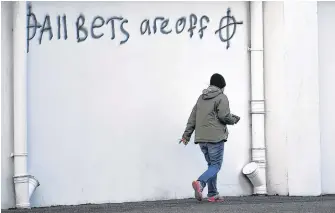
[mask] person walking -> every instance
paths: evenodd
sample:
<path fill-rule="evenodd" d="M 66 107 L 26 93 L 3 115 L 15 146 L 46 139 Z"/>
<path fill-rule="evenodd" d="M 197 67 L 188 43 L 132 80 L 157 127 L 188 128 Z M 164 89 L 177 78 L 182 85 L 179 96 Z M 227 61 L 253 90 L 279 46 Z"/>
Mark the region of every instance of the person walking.
<path fill-rule="evenodd" d="M 220 199 L 218 190 L 217 189 L 217 175 L 221 168 L 223 159 L 224 145 L 228 138 L 228 132 L 227 125 L 233 125 L 239 122 L 240 117 L 230 113 L 229 101 L 223 91 L 226 86 L 225 78 L 221 75 L 216 73 L 211 76 L 210 82 L 210 86 L 202 92 L 193 108 L 188 120 L 185 130 L 179 143 L 187 145 L 194 131 L 195 131 L 195 144 L 199 144 L 200 148 L 203 153 L 208 166 L 207 170 L 196 180 L 191 183 L 194 190 L 196 199 L 200 201 L 204 198 L 202 194 L 204 188 L 208 185 L 208 192 L 207 197 L 209 202 L 214 202 Z"/>

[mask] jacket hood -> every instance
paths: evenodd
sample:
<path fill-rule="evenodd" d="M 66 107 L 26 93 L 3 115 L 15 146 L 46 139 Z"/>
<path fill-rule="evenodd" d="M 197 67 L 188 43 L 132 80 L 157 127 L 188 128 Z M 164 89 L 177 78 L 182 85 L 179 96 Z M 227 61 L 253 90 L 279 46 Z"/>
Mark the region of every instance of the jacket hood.
<path fill-rule="evenodd" d="M 206 100 L 214 98 L 219 95 L 223 93 L 223 90 L 215 86 L 209 86 L 208 88 L 203 90 L 202 96 L 203 100 Z"/>

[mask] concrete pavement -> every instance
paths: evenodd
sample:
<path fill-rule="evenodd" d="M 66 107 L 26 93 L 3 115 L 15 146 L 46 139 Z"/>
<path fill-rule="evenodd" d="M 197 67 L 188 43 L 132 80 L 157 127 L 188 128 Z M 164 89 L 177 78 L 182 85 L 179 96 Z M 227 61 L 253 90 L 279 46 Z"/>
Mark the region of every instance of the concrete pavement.
<path fill-rule="evenodd" d="M 224 202 L 218 203 L 198 202 L 192 199 L 161 201 L 131 203 L 113 204 L 107 204 L 91 205 L 93 204 L 74 206 L 60 206 L 45 208 L 33 208 L 29 210 L 3 210 L 0 212 L 9 213 L 24 213 L 28 212 L 45 213 L 113 213 L 173 213 L 248 213 L 300 213 L 335 213 L 335 196 L 309 197 L 293 197 L 271 196 L 249 196 L 247 197 L 226 197 Z"/>

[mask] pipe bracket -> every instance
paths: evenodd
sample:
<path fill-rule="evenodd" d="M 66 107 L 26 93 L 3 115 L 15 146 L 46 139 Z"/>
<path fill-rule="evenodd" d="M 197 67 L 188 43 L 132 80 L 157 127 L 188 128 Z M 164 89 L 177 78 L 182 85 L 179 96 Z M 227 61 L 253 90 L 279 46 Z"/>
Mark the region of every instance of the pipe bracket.
<path fill-rule="evenodd" d="M 12 157 L 21 156 L 28 156 L 28 154 L 26 153 L 12 153 L 11 152 L 10 157 L 14 158 Z"/>
<path fill-rule="evenodd" d="M 248 47 L 248 51 L 251 51 L 249 52 L 254 51 L 264 51 L 264 49 L 260 48 L 262 49 L 254 49 L 250 47 Z"/>
<path fill-rule="evenodd" d="M 250 101 L 251 109 L 250 114 L 266 114 L 265 107 L 265 100 L 252 100 Z"/>
<path fill-rule="evenodd" d="M 251 151 L 252 161 L 257 162 L 259 164 L 265 164 L 266 162 L 266 149 L 265 147 L 263 148 L 252 148 Z"/>
<path fill-rule="evenodd" d="M 260 148 L 250 148 L 253 150 L 266 150 L 266 148 L 264 147 Z"/>

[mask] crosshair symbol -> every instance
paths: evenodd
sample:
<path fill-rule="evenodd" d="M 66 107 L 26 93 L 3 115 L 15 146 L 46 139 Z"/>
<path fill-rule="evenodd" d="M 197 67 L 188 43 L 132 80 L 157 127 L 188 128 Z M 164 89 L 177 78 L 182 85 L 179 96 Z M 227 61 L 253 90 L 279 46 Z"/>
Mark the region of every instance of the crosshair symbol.
<path fill-rule="evenodd" d="M 31 2 L 28 3 L 27 20 L 27 32 L 26 30 L 27 36 L 27 52 L 29 52 L 29 41 L 33 39 L 35 36 L 37 32 L 37 29 L 42 27 L 41 24 L 38 23 L 36 16 L 32 11 L 32 9 Z M 32 29 L 32 35 L 30 35 L 30 29 Z"/>
<path fill-rule="evenodd" d="M 215 31 L 215 34 L 219 33 L 219 37 L 222 42 L 227 42 L 226 48 L 227 50 L 230 46 L 230 38 L 231 40 L 236 32 L 237 25 L 242 24 L 244 23 L 242 21 L 238 22 L 236 22 L 236 20 L 234 16 L 231 16 L 231 11 L 228 7 L 226 16 L 222 17 L 220 21 L 219 29 Z M 226 37 L 223 37 L 222 32 L 222 31 L 225 27 L 226 31 Z M 231 34 L 230 32 L 230 26 L 233 26 L 233 30 Z M 223 23 L 226 19 L 226 25 L 223 26 Z M 233 22 L 230 22 L 231 21 Z"/>

